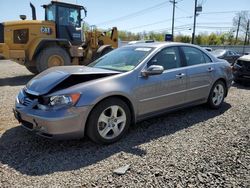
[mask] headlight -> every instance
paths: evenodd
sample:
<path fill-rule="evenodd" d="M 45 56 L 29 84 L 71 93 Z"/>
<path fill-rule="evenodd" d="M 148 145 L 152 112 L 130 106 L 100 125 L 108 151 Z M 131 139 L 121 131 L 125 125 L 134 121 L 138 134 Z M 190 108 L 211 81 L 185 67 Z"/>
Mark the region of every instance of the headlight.
<path fill-rule="evenodd" d="M 80 96 L 80 94 L 78 93 L 74 94 L 64 95 L 55 96 L 51 96 L 49 99 L 49 106 L 54 106 L 75 105 L 78 100 L 79 100 Z"/>

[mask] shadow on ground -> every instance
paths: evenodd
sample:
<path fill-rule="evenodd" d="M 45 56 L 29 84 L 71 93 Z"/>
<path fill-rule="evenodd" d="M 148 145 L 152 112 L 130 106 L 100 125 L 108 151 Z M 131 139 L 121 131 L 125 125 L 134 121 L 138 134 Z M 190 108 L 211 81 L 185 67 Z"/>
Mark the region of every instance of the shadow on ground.
<path fill-rule="evenodd" d="M 8 130 L 0 137 L 0 163 L 5 164 L 23 174 L 34 176 L 49 174 L 60 171 L 68 171 L 82 168 L 94 164 L 122 151 L 128 153 L 140 156 L 143 156 L 147 154 L 147 150 L 140 149 L 139 145 L 143 144 L 162 137 L 166 137 L 176 132 L 194 125 L 199 122 L 203 122 L 211 118 L 218 116 L 232 107 L 229 103 L 224 103 L 221 109 L 217 110 L 211 110 L 203 105 L 186 109 L 176 112 L 165 114 L 159 117 L 141 122 L 132 127 L 127 135 L 121 140 L 111 145 L 98 145 L 93 143 L 87 139 L 66 141 L 56 141 L 44 139 L 30 133 L 19 126 Z"/>
<path fill-rule="evenodd" d="M 28 81 L 32 79 L 35 76 L 33 75 L 21 75 L 23 76 L 10 77 L 4 78 L 0 78 L 0 86 L 13 86 L 26 85 Z"/>

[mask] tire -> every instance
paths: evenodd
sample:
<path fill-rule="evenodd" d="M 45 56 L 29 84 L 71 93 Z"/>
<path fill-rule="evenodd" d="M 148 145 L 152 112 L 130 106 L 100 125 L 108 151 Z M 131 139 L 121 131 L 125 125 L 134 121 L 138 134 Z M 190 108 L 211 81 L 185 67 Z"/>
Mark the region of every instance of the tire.
<path fill-rule="evenodd" d="M 36 61 L 36 66 L 38 71 L 41 72 L 51 67 L 56 66 L 62 66 L 71 65 L 71 60 L 69 55 L 67 52 L 67 51 L 60 47 L 56 46 L 51 46 L 53 47 L 48 47 L 42 50 L 38 55 Z"/>
<path fill-rule="evenodd" d="M 100 57 L 105 55 L 113 50 L 111 47 L 108 47 L 104 49 L 103 50 L 101 53 Z"/>
<path fill-rule="evenodd" d="M 27 65 L 25 66 L 27 70 L 34 74 L 38 74 L 39 73 L 36 67 L 37 66 L 31 66 Z"/>
<path fill-rule="evenodd" d="M 101 57 L 105 55 L 113 50 L 113 48 L 109 47 L 104 48 L 101 52 L 96 53 L 92 58 L 92 62 Z"/>
<path fill-rule="evenodd" d="M 123 101 L 117 98 L 111 98 L 103 101 L 98 104 L 97 105 L 92 111 L 88 119 L 87 128 L 87 134 L 90 139 L 95 142 L 101 144 L 109 144 L 118 141 L 128 130 L 131 120 L 131 113 L 127 104 Z"/>
<path fill-rule="evenodd" d="M 221 107 L 224 101 L 224 99 L 226 95 L 226 87 L 224 83 L 225 82 L 223 82 L 219 80 L 218 82 L 217 80 L 211 89 L 208 99 L 207 104 L 208 102 L 209 107 L 213 109 L 217 109 Z"/>

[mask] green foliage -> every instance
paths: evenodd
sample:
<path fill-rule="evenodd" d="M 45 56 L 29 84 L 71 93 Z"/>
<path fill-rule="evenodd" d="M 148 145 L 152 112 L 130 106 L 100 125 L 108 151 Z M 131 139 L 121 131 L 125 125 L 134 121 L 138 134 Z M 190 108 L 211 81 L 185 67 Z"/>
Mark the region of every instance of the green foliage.
<path fill-rule="evenodd" d="M 211 33 L 209 34 L 205 33 L 201 33 L 196 36 L 195 40 L 195 44 L 200 45 L 230 45 L 234 43 L 234 34 L 233 30 L 228 32 L 220 33 Z M 143 40 L 147 40 L 164 41 L 165 36 L 165 32 L 158 33 L 152 31 L 147 33 L 145 32 L 139 33 L 135 33 L 124 31 L 118 31 L 120 40 L 125 41 Z M 175 37 L 174 41 L 177 42 L 191 43 L 191 36 L 178 34 L 179 35 L 175 35 Z M 239 44 L 241 44 L 244 42 L 241 40 L 239 40 Z"/>

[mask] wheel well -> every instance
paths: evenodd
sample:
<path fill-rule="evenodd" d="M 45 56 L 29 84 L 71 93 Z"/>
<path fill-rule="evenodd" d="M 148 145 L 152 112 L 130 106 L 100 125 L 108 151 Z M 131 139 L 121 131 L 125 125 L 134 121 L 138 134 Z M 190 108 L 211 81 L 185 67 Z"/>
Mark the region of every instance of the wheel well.
<path fill-rule="evenodd" d="M 60 47 L 66 50 L 69 55 L 70 56 L 68 48 L 70 47 L 66 44 L 68 43 L 64 43 L 57 41 L 42 41 L 37 47 L 33 56 L 32 59 L 35 59 L 37 56 L 41 51 L 43 49 L 50 47 Z"/>
<path fill-rule="evenodd" d="M 216 83 L 218 81 L 222 81 L 224 83 L 226 92 L 225 94 L 225 98 L 226 97 L 228 93 L 228 89 L 226 80 L 223 78 L 219 78 L 221 79 L 216 80 Z"/>
<path fill-rule="evenodd" d="M 133 106 L 129 99 L 123 96 L 119 95 L 115 95 L 111 96 L 104 98 L 101 100 L 96 104 L 94 106 L 89 113 L 88 116 L 86 123 L 84 133 L 86 130 L 86 125 L 87 125 L 89 120 L 89 116 L 95 107 L 100 103 L 105 100 L 112 98 L 117 98 L 121 100 L 127 104 L 129 108 L 131 115 L 131 123 L 132 125 L 135 124 L 135 115 Z"/>

